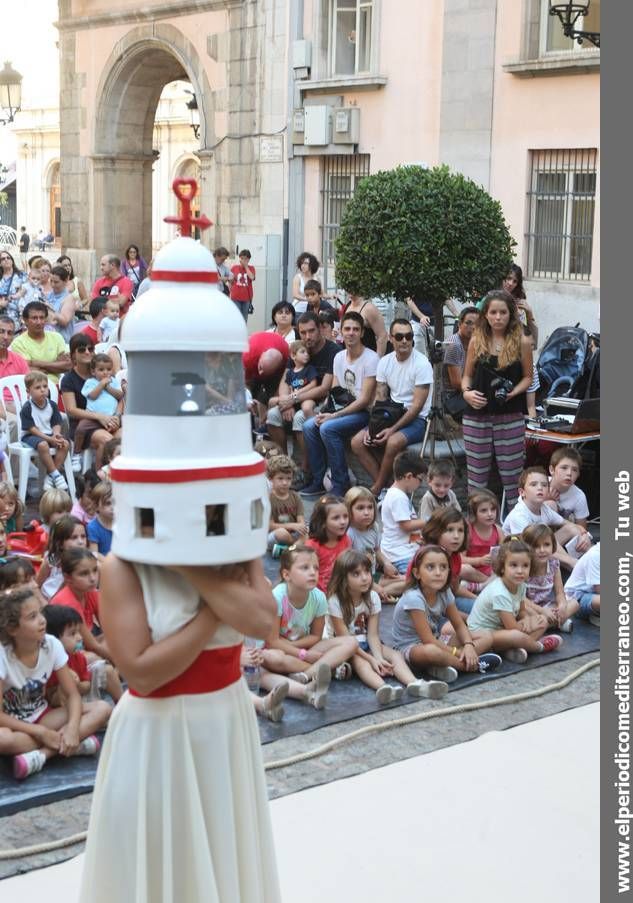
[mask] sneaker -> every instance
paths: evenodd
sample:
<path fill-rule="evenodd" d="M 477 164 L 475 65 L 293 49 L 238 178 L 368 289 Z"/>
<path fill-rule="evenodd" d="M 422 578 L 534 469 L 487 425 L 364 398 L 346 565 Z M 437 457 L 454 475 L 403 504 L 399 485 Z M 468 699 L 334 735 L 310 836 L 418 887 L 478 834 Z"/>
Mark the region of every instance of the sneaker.
<path fill-rule="evenodd" d="M 520 647 L 518 648 L 510 649 L 504 652 L 504 657 L 506 661 L 519 664 L 523 664 L 527 661 L 528 655 L 527 651 L 524 648 Z"/>
<path fill-rule="evenodd" d="M 77 756 L 91 756 L 96 755 L 100 748 L 101 744 L 96 735 L 87 736 L 83 741 L 81 741 L 74 755 Z"/>
<path fill-rule="evenodd" d="M 381 705 L 383 705 L 400 700 L 403 695 L 405 689 L 401 686 L 395 686 L 384 684 L 376 690 L 376 696 L 377 702 Z"/>
<path fill-rule="evenodd" d="M 291 487 L 294 491 L 299 491 L 311 482 L 311 480 L 302 470 L 298 470 L 295 474 L 294 478 L 292 482 Z"/>
<path fill-rule="evenodd" d="M 554 651 L 562 645 L 563 641 L 561 637 L 557 635 L 554 634 L 543 637 L 540 642 L 543 648 L 543 652 L 549 652 Z"/>
<path fill-rule="evenodd" d="M 49 474 L 47 474 L 43 482 L 43 490 L 44 492 L 50 489 L 54 488 L 54 481 L 53 477 Z"/>
<path fill-rule="evenodd" d="M 313 680 L 308 684 L 307 689 L 308 693 L 307 698 L 308 703 L 318 710 L 322 709 L 326 706 L 328 692 L 332 676 L 330 667 L 324 662 L 320 662 L 317 666 Z"/>
<path fill-rule="evenodd" d="M 304 672 L 293 672 L 288 674 L 288 677 L 293 680 L 304 685 L 309 683 L 310 679 L 308 675 Z"/>
<path fill-rule="evenodd" d="M 24 779 L 30 775 L 41 771 L 46 761 L 46 757 L 40 749 L 13 756 L 13 775 L 18 780 Z"/>
<path fill-rule="evenodd" d="M 493 672 L 502 664 L 502 660 L 500 656 L 494 653 L 487 653 L 479 656 L 478 662 L 479 666 L 479 671 L 481 674 L 485 674 Z"/>
<path fill-rule="evenodd" d="M 446 682 L 438 680 L 433 680 L 427 681 L 423 679 L 417 679 L 409 684 L 406 688 L 408 694 L 414 697 L 419 698 L 439 699 L 444 697 L 448 691 L 448 686 Z"/>
<path fill-rule="evenodd" d="M 64 477 L 60 473 L 52 479 L 54 488 L 68 492 L 68 486 L 66 481 Z"/>
<path fill-rule="evenodd" d="M 283 544 L 275 543 L 272 547 L 271 554 L 273 558 L 279 558 L 283 551 L 289 547 Z"/>
<path fill-rule="evenodd" d="M 574 624 L 573 619 L 569 618 L 561 625 L 560 630 L 563 633 L 572 633 L 574 628 Z"/>
<path fill-rule="evenodd" d="M 82 466 L 82 454 L 73 454 L 71 460 L 72 471 L 76 474 L 81 472 Z"/>
<path fill-rule="evenodd" d="M 457 670 L 451 666 L 441 667 L 443 666 L 434 666 L 426 669 L 429 675 L 434 678 L 447 684 L 451 683 L 457 680 L 458 676 Z"/>
<path fill-rule="evenodd" d="M 323 495 L 325 491 L 323 485 L 312 482 L 299 491 L 299 494 L 303 497 L 314 498 Z"/>
<path fill-rule="evenodd" d="M 588 619 L 590 624 L 599 628 L 600 628 L 600 614 L 596 613 L 591 613 L 593 614 L 590 614 Z"/>

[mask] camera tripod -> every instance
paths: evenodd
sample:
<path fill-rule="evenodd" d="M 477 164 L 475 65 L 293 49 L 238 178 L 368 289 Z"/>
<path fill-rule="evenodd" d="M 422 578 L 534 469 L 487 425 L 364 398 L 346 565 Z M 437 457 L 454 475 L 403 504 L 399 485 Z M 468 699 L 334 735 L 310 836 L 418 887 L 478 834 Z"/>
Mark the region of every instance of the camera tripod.
<path fill-rule="evenodd" d="M 448 447 L 450 457 L 456 473 L 460 472 L 455 453 L 448 434 L 448 429 L 443 402 L 443 384 L 444 380 L 443 369 L 443 362 L 434 361 L 433 366 L 433 372 L 434 376 L 431 407 L 427 416 L 426 427 L 421 450 L 421 455 L 423 459 L 428 442 L 430 450 L 430 460 L 435 461 L 435 444 L 438 437 L 439 426 L 443 427 L 443 438 L 439 441 L 445 441 Z"/>

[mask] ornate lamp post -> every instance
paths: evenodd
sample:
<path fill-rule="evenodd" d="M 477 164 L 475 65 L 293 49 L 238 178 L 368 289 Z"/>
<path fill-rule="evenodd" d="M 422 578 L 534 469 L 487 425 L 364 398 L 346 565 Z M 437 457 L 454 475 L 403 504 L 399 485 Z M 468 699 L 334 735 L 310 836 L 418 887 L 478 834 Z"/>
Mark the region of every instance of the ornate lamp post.
<path fill-rule="evenodd" d="M 5 115 L 0 121 L 4 125 L 13 122 L 15 115 L 21 109 L 21 91 L 22 75 L 13 69 L 11 63 L 6 61 L 2 70 L 0 70 L 0 108 Z"/>
<path fill-rule="evenodd" d="M 600 47 L 600 32 L 592 32 L 576 29 L 576 24 L 580 18 L 588 15 L 590 4 L 589 0 L 585 2 L 572 2 L 572 0 L 562 3 L 549 0 L 549 14 L 558 17 L 561 23 L 564 35 L 582 45 L 586 39 L 597 47 Z"/>

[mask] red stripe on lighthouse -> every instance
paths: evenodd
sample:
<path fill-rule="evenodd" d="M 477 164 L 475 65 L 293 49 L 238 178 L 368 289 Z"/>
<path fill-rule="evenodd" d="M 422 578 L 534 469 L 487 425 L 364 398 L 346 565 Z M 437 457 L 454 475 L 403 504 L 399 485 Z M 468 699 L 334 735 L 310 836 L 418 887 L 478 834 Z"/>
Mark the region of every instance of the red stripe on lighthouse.
<path fill-rule="evenodd" d="M 265 472 L 265 461 L 254 463 L 255 464 L 196 469 L 161 470 L 135 469 L 112 467 L 110 473 L 113 481 L 125 483 L 180 483 L 198 481 L 226 479 L 254 476 Z"/>

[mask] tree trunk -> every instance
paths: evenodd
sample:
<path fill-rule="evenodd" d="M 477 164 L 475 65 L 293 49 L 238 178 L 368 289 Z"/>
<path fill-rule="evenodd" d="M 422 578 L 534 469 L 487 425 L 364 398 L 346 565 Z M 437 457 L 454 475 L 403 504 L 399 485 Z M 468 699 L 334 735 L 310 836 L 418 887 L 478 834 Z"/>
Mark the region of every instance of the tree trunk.
<path fill-rule="evenodd" d="M 434 323 L 435 341 L 444 341 L 444 314 L 443 316 L 444 303 L 443 299 L 439 301 L 434 299 L 432 302 L 434 314 Z"/>

